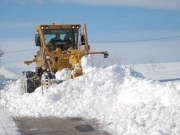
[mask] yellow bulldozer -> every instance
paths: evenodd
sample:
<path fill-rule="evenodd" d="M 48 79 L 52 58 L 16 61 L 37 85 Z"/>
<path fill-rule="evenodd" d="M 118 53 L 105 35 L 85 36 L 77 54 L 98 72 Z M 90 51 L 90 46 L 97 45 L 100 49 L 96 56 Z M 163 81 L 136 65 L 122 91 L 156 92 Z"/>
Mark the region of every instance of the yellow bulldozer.
<path fill-rule="evenodd" d="M 90 52 L 90 46 L 88 43 L 88 38 L 87 33 L 86 24 L 83 25 L 83 27 L 79 24 L 68 24 L 58 25 L 54 23 L 50 24 L 52 25 L 41 25 L 34 27 L 37 32 L 35 36 L 35 45 L 39 47 L 39 49 L 34 57 L 34 59 L 30 61 L 25 61 L 24 63 L 28 65 L 32 63 L 36 63 L 36 68 L 35 72 L 31 71 L 24 71 L 23 74 L 24 81 L 24 86 L 26 90 L 26 92 L 30 93 L 34 91 L 38 86 L 46 84 L 47 88 L 52 80 L 55 79 L 55 73 L 65 68 L 70 68 L 73 72 L 69 75 L 71 79 L 80 76 L 84 74 L 81 64 L 81 58 L 84 56 L 91 54 L 104 54 L 104 58 L 108 58 L 108 54 L 107 51 L 97 52 Z M 64 80 L 60 80 L 61 83 Z"/>

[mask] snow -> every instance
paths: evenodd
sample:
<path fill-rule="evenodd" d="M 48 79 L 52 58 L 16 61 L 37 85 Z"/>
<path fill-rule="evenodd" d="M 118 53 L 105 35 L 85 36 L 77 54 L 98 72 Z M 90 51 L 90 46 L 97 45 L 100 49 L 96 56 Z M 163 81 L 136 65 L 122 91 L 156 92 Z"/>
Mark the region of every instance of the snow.
<path fill-rule="evenodd" d="M 131 65 L 134 69 L 135 70 L 141 73 L 147 78 L 149 78 L 155 80 L 172 79 L 180 78 L 180 64 L 179 62 L 176 62 L 172 63 L 147 63 L 141 64 Z"/>
<path fill-rule="evenodd" d="M 4 86 L 10 83 L 16 79 L 17 77 L 18 76 L 8 70 L 2 67 L 0 67 L 0 90 L 4 88 Z"/>
<path fill-rule="evenodd" d="M 0 111 L 1 109 L 0 114 L 0 135 L 20 135 L 17 131 L 17 127 L 13 120 L 13 119 L 11 115 L 7 109 L 3 107 L 0 106 Z"/>
<path fill-rule="evenodd" d="M 81 65 L 84 73 L 88 73 L 94 70 L 95 68 L 96 67 L 92 67 L 92 59 L 90 55 L 87 56 L 82 58 L 81 61 Z"/>
<path fill-rule="evenodd" d="M 17 78 L 17 75 L 11 72 L 5 68 L 4 67 L 0 67 L 0 75 L 4 76 L 4 77 L 9 79 L 13 79 Z"/>
<path fill-rule="evenodd" d="M 70 78 L 71 70 L 67 68 L 63 69 L 61 71 L 57 71 L 55 75 L 56 77 L 56 79 L 61 80 L 68 80 Z"/>
<path fill-rule="evenodd" d="M 44 95 L 42 95 L 41 88 L 37 88 L 33 94 L 23 93 L 21 86 L 21 80 L 18 80 L 4 88 L 1 93 L 2 97 L 0 101 L 0 105 L 4 106 L 9 109 L 13 116 L 29 116 L 38 117 L 47 116 L 70 117 L 81 117 L 89 119 L 95 119 L 100 126 L 100 128 L 114 135 L 176 135 L 180 133 L 180 112 L 179 114 L 180 106 L 180 81 L 160 82 L 145 78 L 141 73 L 135 71 L 134 69 L 139 68 L 136 66 L 114 65 L 98 68 L 91 67 L 91 59 L 88 57 L 82 59 L 82 65 L 84 68 L 85 75 L 73 79 L 69 79 L 59 84 L 55 84 L 45 91 Z M 71 70 L 65 69 L 56 73 L 56 78 L 63 80 L 68 78 L 67 72 L 69 74 Z M 155 73 L 156 70 L 148 72 L 142 71 L 143 73 L 147 73 L 146 76 L 150 76 L 150 72 L 156 75 L 163 72 L 165 73 L 165 69 L 170 69 L 170 65 L 169 68 L 164 68 Z M 143 63 L 139 69 L 140 71 L 143 67 Z M 175 69 L 172 69 L 172 72 L 168 72 L 168 74 L 172 73 Z M 162 76 L 157 78 L 165 79 Z"/>

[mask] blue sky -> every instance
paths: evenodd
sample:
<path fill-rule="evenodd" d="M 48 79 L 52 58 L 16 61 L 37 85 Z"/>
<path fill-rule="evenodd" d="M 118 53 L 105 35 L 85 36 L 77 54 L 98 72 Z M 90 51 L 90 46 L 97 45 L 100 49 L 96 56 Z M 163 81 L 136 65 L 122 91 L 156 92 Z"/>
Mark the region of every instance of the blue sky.
<path fill-rule="evenodd" d="M 95 1 L 91 0 L 37 0 L 0 0 L 0 40 L 1 48 L 7 53 L 2 57 L 1 66 L 11 69 L 15 72 L 19 72 L 24 69 L 33 68 L 23 65 L 23 61 L 32 59 L 36 51 L 37 50 L 33 50 L 18 52 L 11 52 L 11 51 L 31 49 L 36 49 L 34 42 L 34 35 L 37 33 L 33 30 L 35 26 L 41 24 L 51 24 L 53 21 L 59 24 L 72 23 L 78 23 L 82 24 L 86 22 L 88 31 L 89 43 L 95 51 L 108 50 L 111 56 L 115 55 L 122 58 L 122 64 L 142 63 L 142 57 L 146 63 L 148 62 L 150 57 L 156 62 L 179 62 L 180 60 L 180 1 L 178 0 L 121 0 L 123 1 L 115 0 L 110 1 L 104 0 Z"/>

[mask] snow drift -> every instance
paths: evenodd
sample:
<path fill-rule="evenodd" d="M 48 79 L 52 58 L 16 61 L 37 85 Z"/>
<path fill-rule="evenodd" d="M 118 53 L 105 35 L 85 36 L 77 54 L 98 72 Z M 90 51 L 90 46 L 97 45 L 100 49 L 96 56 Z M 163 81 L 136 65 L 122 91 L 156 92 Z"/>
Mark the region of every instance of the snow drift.
<path fill-rule="evenodd" d="M 23 93 L 20 80 L 17 81 L 5 88 L 2 92 L 2 98 L 0 104 L 6 106 L 12 112 L 14 116 L 31 116 L 36 117 L 47 116 L 70 117 L 81 117 L 89 119 L 95 119 L 100 124 L 100 128 L 105 130 L 114 135 L 136 135 L 134 134 L 143 135 L 164 135 L 179 134 L 180 130 L 180 112 L 179 114 L 180 106 L 180 82 L 174 82 L 162 83 L 146 79 L 139 73 L 129 67 L 116 65 L 100 68 L 94 68 L 83 76 L 78 77 L 73 80 L 70 79 L 58 85 L 54 85 L 47 90 L 43 96 L 40 88 L 37 88 L 33 94 Z M 64 77 L 63 74 L 70 71 L 64 69 L 61 73 L 57 72 L 56 76 Z"/>

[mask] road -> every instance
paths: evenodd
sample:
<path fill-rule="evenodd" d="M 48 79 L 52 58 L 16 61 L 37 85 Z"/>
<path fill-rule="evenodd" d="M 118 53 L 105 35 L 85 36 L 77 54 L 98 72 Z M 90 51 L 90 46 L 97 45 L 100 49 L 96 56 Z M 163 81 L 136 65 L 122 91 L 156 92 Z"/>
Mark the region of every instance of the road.
<path fill-rule="evenodd" d="M 31 118 L 29 117 L 13 118 L 9 112 L 5 107 L 0 106 L 0 135 L 109 135 L 109 134 L 101 130 L 99 130 L 98 125 L 92 120 L 88 120 L 80 118 L 67 118 L 51 117 Z"/>
<path fill-rule="evenodd" d="M 14 118 L 14 120 L 19 129 L 18 132 L 22 134 L 20 135 L 110 135 L 101 130 L 98 130 L 98 125 L 93 122 L 94 121 L 89 120 L 85 120 L 81 118 L 66 118 L 66 119 L 55 117 L 50 117 L 36 118 L 32 118 L 25 117 L 21 118 Z"/>

